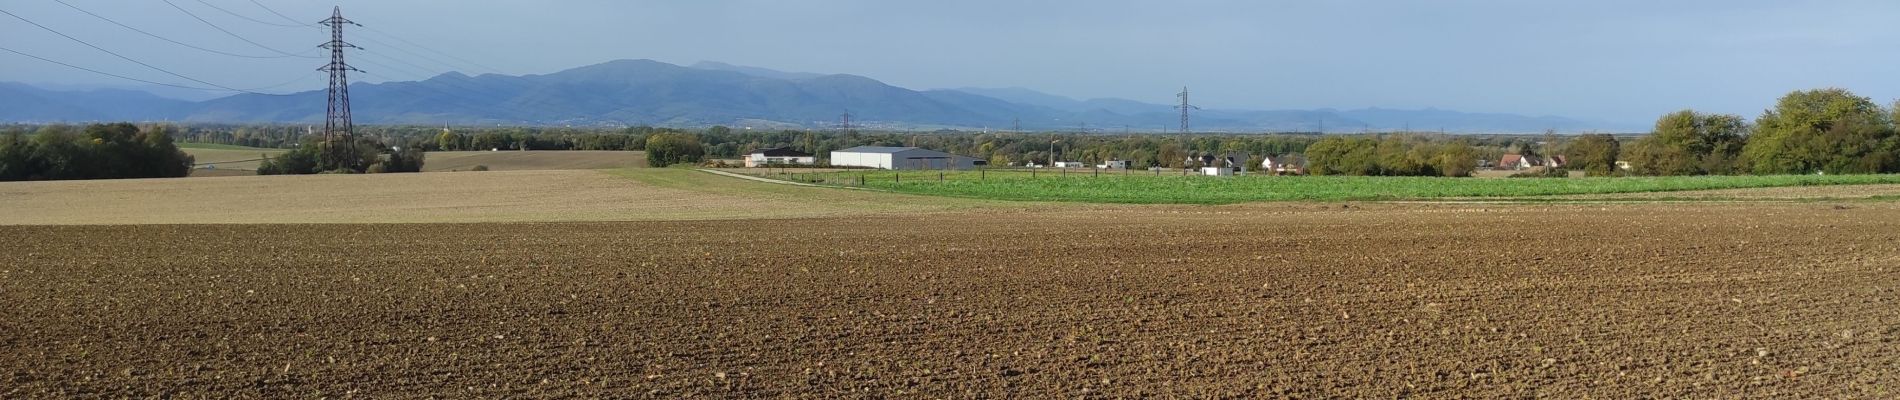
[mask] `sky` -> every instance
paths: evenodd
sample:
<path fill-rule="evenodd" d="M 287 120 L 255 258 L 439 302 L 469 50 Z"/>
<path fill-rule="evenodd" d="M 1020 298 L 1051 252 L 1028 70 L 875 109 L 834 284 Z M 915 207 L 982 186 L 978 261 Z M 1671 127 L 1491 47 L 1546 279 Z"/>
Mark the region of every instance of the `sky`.
<path fill-rule="evenodd" d="M 1569 117 L 1643 126 L 1666 112 L 1687 109 L 1755 116 L 1788 91 L 1838 86 L 1887 104 L 1900 95 L 1900 75 L 1889 72 L 1899 63 L 1900 1 L 1528 1 L 1516 0 L 1150 1 L 888 0 L 541 0 L 0 0 L 1 9 L 178 76 L 169 75 L 74 42 L 12 17 L 0 14 L 0 47 L 125 76 L 188 86 L 220 86 L 278 92 L 323 88 L 322 58 L 242 58 L 196 50 L 139 34 L 62 5 L 60 1 L 141 30 L 195 46 L 246 56 L 327 56 L 313 47 L 329 37 L 316 27 L 296 27 L 272 10 L 310 23 L 327 17 L 334 5 L 365 28 L 348 27 L 346 39 L 366 49 L 349 53 L 358 81 L 415 80 L 446 71 L 518 74 L 545 73 L 618 59 L 650 59 L 684 65 L 707 60 L 790 71 L 858 74 L 906 88 L 1021 87 L 1077 98 L 1113 97 L 1170 104 L 1182 86 L 1189 87 L 1196 105 L 1221 109 L 1424 108 Z M 146 86 L 0 51 L 0 80 L 40 84 Z"/>

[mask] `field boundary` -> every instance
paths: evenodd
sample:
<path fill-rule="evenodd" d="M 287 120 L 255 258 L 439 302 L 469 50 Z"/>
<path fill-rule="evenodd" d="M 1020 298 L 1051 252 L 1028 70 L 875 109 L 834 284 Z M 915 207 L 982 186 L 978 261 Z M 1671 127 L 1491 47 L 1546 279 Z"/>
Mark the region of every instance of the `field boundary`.
<path fill-rule="evenodd" d="M 696 170 L 724 176 L 767 183 L 818 188 L 852 190 L 887 193 L 892 193 L 940 197 L 963 198 L 956 196 L 952 196 L 906 193 L 883 189 L 834 185 L 815 184 L 735 173 L 710 169 L 696 168 Z M 980 199 L 982 198 L 968 197 L 972 199 Z"/>

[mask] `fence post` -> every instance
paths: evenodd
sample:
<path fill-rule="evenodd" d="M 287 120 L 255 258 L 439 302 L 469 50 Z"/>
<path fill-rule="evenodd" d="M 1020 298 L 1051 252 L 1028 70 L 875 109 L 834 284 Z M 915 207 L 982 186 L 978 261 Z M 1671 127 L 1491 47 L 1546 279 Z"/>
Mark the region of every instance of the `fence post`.
<path fill-rule="evenodd" d="M 1094 168 L 1093 171 L 1093 176 L 1091 177 L 1099 177 L 1100 173 L 1100 169 L 1098 168 Z"/>
<path fill-rule="evenodd" d="M 944 177 L 945 173 L 941 171 L 939 173 L 939 181 L 940 183 L 944 181 Z"/>
<path fill-rule="evenodd" d="M 980 175 L 980 179 L 978 180 L 982 181 L 986 180 L 986 170 L 979 170 Z"/>
<path fill-rule="evenodd" d="M 901 183 L 901 173 L 897 172 L 894 172 L 893 177 L 894 175 L 894 184 Z"/>

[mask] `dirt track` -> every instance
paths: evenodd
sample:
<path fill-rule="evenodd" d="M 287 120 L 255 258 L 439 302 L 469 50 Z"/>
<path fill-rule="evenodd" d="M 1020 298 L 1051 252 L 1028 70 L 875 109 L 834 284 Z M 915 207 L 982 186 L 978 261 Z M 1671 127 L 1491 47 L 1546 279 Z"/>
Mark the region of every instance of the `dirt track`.
<path fill-rule="evenodd" d="M 920 393 L 928 397 L 1204 396 L 1209 397 L 1830 397 L 1893 398 L 1900 387 L 1900 228 L 1900 204 L 1874 203 L 1840 207 L 1812 204 L 1553 206 L 1286 205 L 1140 208 L 794 220 L 537 224 L 0 227 L 0 297 L 0 398 L 101 396 L 268 397 L 883 397 Z"/>

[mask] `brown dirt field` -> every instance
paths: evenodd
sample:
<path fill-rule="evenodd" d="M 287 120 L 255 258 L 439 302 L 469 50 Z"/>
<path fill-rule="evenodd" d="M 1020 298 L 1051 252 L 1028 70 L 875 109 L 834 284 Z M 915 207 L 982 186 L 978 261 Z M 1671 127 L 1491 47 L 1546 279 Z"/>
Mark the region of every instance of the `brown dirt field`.
<path fill-rule="evenodd" d="M 1640 193 L 1555 196 L 1549 198 L 1558 199 L 1591 200 L 1616 199 L 1684 199 L 1689 200 L 1712 199 L 1764 200 L 1862 199 L 1900 196 L 1900 185 L 1886 184 L 1874 185 L 1844 185 L 1760 188 Z"/>
<path fill-rule="evenodd" d="M 508 171 L 354 175 L 240 176 L 199 179 L 152 179 L 20 182 L 0 182 L 0 225 L 135 224 L 367 223 L 670 220 L 784 218 L 892 213 L 927 213 L 982 208 L 1028 208 L 1040 205 L 943 198 L 758 183 L 693 170 L 640 168 L 617 171 Z"/>
<path fill-rule="evenodd" d="M 637 397 L 670 398 L 727 397 L 875 398 L 890 397 L 1218 397 L 1895 398 L 1900 387 L 1900 204 L 1868 203 L 1845 208 L 1811 204 L 1442 205 L 1142 207 L 779 220 L 510 224 L 0 226 L 0 297 L 0 398 L 139 397 Z"/>
<path fill-rule="evenodd" d="M 645 167 L 646 163 L 643 152 L 621 151 L 497 151 L 491 152 L 475 151 L 431 152 L 426 154 L 424 166 L 425 171 L 468 171 L 478 165 L 486 165 L 491 171 L 607 169 Z"/>

